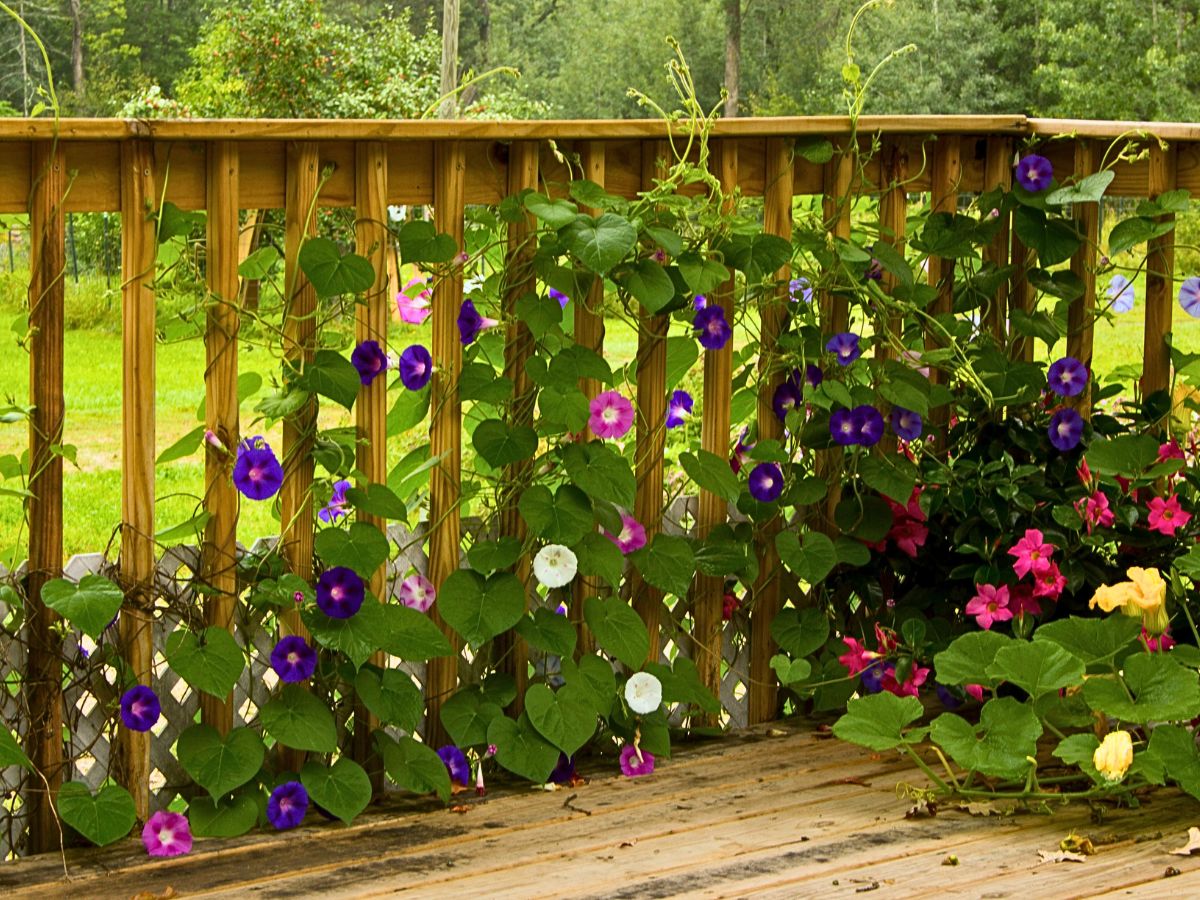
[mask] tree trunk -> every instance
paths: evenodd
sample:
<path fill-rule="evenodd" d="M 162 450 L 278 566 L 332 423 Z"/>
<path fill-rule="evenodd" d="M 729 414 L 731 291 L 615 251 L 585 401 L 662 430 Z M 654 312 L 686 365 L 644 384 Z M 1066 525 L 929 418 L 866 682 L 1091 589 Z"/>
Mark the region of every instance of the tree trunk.
<path fill-rule="evenodd" d="M 440 89 L 442 98 L 438 113 L 439 118 L 448 119 L 457 117 L 457 102 L 453 93 L 457 86 L 457 68 L 459 25 L 459 0 L 445 0 L 443 15 L 441 77 Z"/>
<path fill-rule="evenodd" d="M 727 93 L 723 115 L 727 118 L 738 117 L 740 82 L 741 10 L 741 0 L 724 0 L 726 31 L 725 54 L 725 85 Z"/>
<path fill-rule="evenodd" d="M 70 0 L 69 6 L 72 25 L 72 35 L 71 56 L 73 85 L 76 95 L 82 95 L 84 87 L 84 75 L 82 37 L 83 32 L 82 19 L 81 0 Z"/>
<path fill-rule="evenodd" d="M 480 0 L 480 22 L 479 26 L 480 52 L 479 56 L 480 64 L 480 69 L 487 69 L 490 61 L 491 17 L 490 0 Z"/>

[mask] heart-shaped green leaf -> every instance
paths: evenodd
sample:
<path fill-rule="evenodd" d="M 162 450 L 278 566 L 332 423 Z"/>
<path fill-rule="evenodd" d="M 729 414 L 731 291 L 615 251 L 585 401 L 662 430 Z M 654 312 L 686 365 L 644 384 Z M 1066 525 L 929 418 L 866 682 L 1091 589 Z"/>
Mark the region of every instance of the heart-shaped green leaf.
<path fill-rule="evenodd" d="M 375 282 L 375 273 L 370 261 L 354 253 L 342 254 L 334 241 L 321 237 L 311 237 L 304 242 L 298 255 L 298 263 L 319 297 L 323 299 L 346 294 L 355 294 L 369 290 Z"/>
<path fill-rule="evenodd" d="M 58 791 L 57 808 L 60 818 L 97 847 L 108 845 L 128 835 L 136 820 L 136 812 L 132 796 L 123 788 L 116 785 L 104 786 L 94 797 L 84 783 L 75 781 L 63 784 Z"/>
<path fill-rule="evenodd" d="M 365 809 L 371 798 L 372 790 L 370 778 L 361 766 L 346 757 L 342 757 L 329 768 L 314 762 L 306 762 L 300 773 L 302 783 L 315 803 L 348 825 Z"/>
<path fill-rule="evenodd" d="M 568 657 L 572 655 L 577 641 L 576 627 L 564 616 L 539 607 L 531 616 L 522 617 L 515 629 L 533 647 L 561 657 Z"/>
<path fill-rule="evenodd" d="M 530 721 L 540 734 L 570 757 L 589 740 L 596 730 L 597 718 L 593 705 L 574 686 L 566 685 L 555 692 L 543 684 L 534 684 L 528 690 L 525 697 L 526 711 Z"/>
<path fill-rule="evenodd" d="M 695 556 L 690 543 L 686 538 L 660 533 L 653 536 L 648 545 L 630 554 L 630 559 L 648 583 L 680 598 L 686 598 L 696 571 Z"/>
<path fill-rule="evenodd" d="M 185 630 L 177 630 L 168 637 L 164 653 L 168 665 L 192 688 L 223 699 L 229 695 L 245 667 L 243 652 L 229 632 L 223 628 L 212 626 L 197 635 Z"/>
<path fill-rule="evenodd" d="M 449 641 L 438 626 L 427 615 L 408 607 L 385 603 L 381 608 L 380 631 L 376 638 L 379 649 L 407 661 L 422 661 L 436 657 L 452 655 L 453 649 Z"/>
<path fill-rule="evenodd" d="M 646 660 L 650 645 L 648 630 L 639 615 L 625 602 L 619 598 L 588 597 L 585 601 L 585 619 L 600 646 L 607 652 L 634 670 L 638 670 Z"/>
<path fill-rule="evenodd" d="M 536 485 L 523 493 L 518 503 L 519 510 L 534 535 L 548 542 L 572 545 L 582 539 L 585 534 L 592 530 L 594 521 L 590 499 L 580 488 L 569 484 L 560 486 L 553 495 L 545 485 Z"/>
<path fill-rule="evenodd" d="M 49 580 L 42 588 L 41 599 L 46 606 L 62 615 L 70 624 L 97 641 L 104 630 L 117 614 L 124 598 L 121 588 L 108 579 L 100 575 L 90 574 L 82 577 L 77 584 L 62 578 Z"/>
<path fill-rule="evenodd" d="M 413 220 L 405 224 L 399 231 L 398 242 L 402 261 L 406 264 L 421 263 L 443 263 L 451 261 L 459 251 L 452 235 L 437 232 L 432 222 L 420 220 Z"/>
<path fill-rule="evenodd" d="M 527 715 L 523 714 L 517 722 L 501 715 L 492 721 L 488 730 L 488 741 L 497 747 L 496 759 L 502 766 L 515 774 L 537 783 L 545 783 L 558 761 L 559 750 L 540 735 L 533 726 Z"/>
<path fill-rule="evenodd" d="M 264 730 L 279 743 L 298 750 L 306 750 L 322 753 L 333 753 L 337 748 L 337 731 L 333 715 L 327 705 L 299 684 L 285 685 L 279 696 L 269 701 L 260 711 L 260 717 Z"/>
<path fill-rule="evenodd" d="M 451 785 L 447 767 L 433 749 L 407 736 L 395 740 L 381 731 L 375 731 L 375 738 L 383 759 L 388 776 L 399 785 L 417 794 L 435 792 L 443 802 L 449 801 L 451 793 Z"/>
<path fill-rule="evenodd" d="M 6 726 L 0 725 L 0 768 L 11 766 L 19 766 L 32 771 L 34 766 L 17 742 L 13 735 Z"/>
<path fill-rule="evenodd" d="M 612 213 L 604 213 L 598 218 L 580 216 L 563 230 L 562 234 L 567 247 L 584 265 L 597 274 L 604 275 L 634 249 L 637 241 L 637 231 L 625 218 Z"/>
<path fill-rule="evenodd" d="M 234 729 L 224 739 L 212 726 L 197 724 L 186 729 L 179 737 L 176 747 L 177 757 L 186 772 L 214 798 L 220 798 L 249 781 L 261 768 L 265 752 L 262 740 L 255 732 L 245 727 Z"/>
<path fill-rule="evenodd" d="M 527 426 L 515 426 L 497 419 L 486 419 L 476 429 L 473 435 L 472 442 L 477 453 L 490 465 L 497 468 L 531 458 L 537 450 L 538 437 L 534 429 Z"/>
<path fill-rule="evenodd" d="M 829 621 L 826 615 L 818 609 L 808 608 L 801 610 L 787 608 L 780 611 L 771 622 L 770 631 L 772 638 L 785 651 L 793 657 L 799 659 L 814 653 L 824 645 L 829 635 Z"/>
<path fill-rule="evenodd" d="M 526 604 L 525 590 L 520 580 L 510 573 L 496 573 L 485 579 L 476 573 L 468 570 L 457 570 L 448 577 L 439 592 L 437 602 L 443 619 L 473 647 L 479 647 L 486 641 L 515 625 L 524 613 Z"/>
<path fill-rule="evenodd" d="M 382 670 L 374 666 L 364 666 L 355 677 L 355 690 L 367 709 L 384 723 L 397 726 L 407 732 L 415 732 L 424 708 L 423 696 L 407 673 L 392 669 Z"/>
<path fill-rule="evenodd" d="M 369 579 L 379 567 L 385 563 L 390 553 L 390 545 L 387 537 L 376 527 L 366 523 L 357 522 L 350 525 L 348 529 L 329 528 L 318 531 L 314 542 L 316 552 L 328 567 L 343 566 L 352 569 L 364 579 Z"/>
<path fill-rule="evenodd" d="M 465 688 L 459 690 L 443 704 L 440 713 L 441 722 L 457 746 L 464 747 L 480 745 L 488 743 L 488 728 L 492 720 L 503 715 L 501 706 L 487 697 L 476 688 Z"/>
<path fill-rule="evenodd" d="M 259 813 L 259 806 L 252 792 L 240 792 L 230 798 L 215 801 L 211 797 L 201 796 L 194 797 L 189 803 L 187 812 L 189 824 L 193 834 L 199 836 L 224 837 L 235 837 L 245 834 L 256 825 Z"/>
<path fill-rule="evenodd" d="M 932 722 L 929 736 L 964 768 L 995 777 L 1015 779 L 1024 777 L 1032 764 L 1029 759 L 1037 754 L 1037 739 L 1042 735 L 1043 728 L 1031 706 L 1008 696 L 990 700 L 982 707 L 978 727 L 957 715 L 945 712 Z"/>
<path fill-rule="evenodd" d="M 368 596 L 359 611 L 351 617 L 344 619 L 331 618 L 316 608 L 307 608 L 301 612 L 301 620 L 319 645 L 345 653 L 355 667 L 360 667 L 381 646 L 380 641 L 386 637 L 387 620 L 384 605 L 376 602 Z"/>
<path fill-rule="evenodd" d="M 313 359 L 304 366 L 303 374 L 296 382 L 296 386 L 306 391 L 324 396 L 349 410 L 353 407 L 361 386 L 361 378 L 352 363 L 339 353 L 328 349 L 317 350 Z"/>

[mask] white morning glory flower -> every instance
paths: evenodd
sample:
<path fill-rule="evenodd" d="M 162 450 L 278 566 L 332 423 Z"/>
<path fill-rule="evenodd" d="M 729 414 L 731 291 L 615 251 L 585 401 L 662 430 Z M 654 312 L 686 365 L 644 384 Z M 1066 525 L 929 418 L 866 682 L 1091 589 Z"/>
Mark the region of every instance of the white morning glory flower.
<path fill-rule="evenodd" d="M 568 584 L 577 574 L 577 557 L 568 547 L 556 544 L 549 544 L 540 549 L 533 562 L 533 571 L 539 582 L 549 588 L 557 588 Z"/>
<path fill-rule="evenodd" d="M 662 685 L 658 678 L 648 672 L 639 672 L 633 674 L 626 683 L 625 690 L 625 697 L 629 707 L 635 714 L 644 715 L 652 713 L 660 707 L 662 700 Z"/>

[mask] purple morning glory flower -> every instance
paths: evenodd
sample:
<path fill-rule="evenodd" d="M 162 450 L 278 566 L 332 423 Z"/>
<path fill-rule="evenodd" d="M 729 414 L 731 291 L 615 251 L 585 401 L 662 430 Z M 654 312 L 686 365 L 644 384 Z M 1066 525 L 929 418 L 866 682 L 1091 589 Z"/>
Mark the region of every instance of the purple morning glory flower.
<path fill-rule="evenodd" d="M 1052 445 L 1062 452 L 1073 450 L 1080 442 L 1084 426 L 1082 418 L 1076 410 L 1068 408 L 1063 408 L 1054 413 L 1049 424 L 1048 433 Z"/>
<path fill-rule="evenodd" d="M 271 652 L 270 659 L 272 668 L 283 682 L 292 683 L 304 681 L 311 677 L 317 665 L 317 653 L 301 636 L 289 635 L 280 639 Z"/>
<path fill-rule="evenodd" d="M 558 302 L 561 308 L 565 309 L 566 305 L 570 302 L 570 297 L 564 293 L 552 287 L 548 289 L 549 297 Z"/>
<path fill-rule="evenodd" d="M 757 500 L 764 503 L 773 502 L 781 496 L 784 484 L 782 471 L 776 463 L 768 462 L 761 462 L 751 472 L 748 480 L 749 490 L 752 496 Z"/>
<path fill-rule="evenodd" d="M 821 384 L 824 378 L 824 374 L 820 367 L 814 364 L 808 364 L 805 369 L 803 378 L 803 382 L 809 385 L 810 387 L 815 388 Z"/>
<path fill-rule="evenodd" d="M 1111 280 L 1106 292 L 1112 302 L 1111 307 L 1114 313 L 1123 313 L 1131 311 L 1135 304 L 1135 292 L 1133 284 L 1123 275 L 1115 274 Z"/>
<path fill-rule="evenodd" d="M 238 491 L 248 498 L 254 500 L 262 500 L 274 496 L 282 486 L 283 474 L 282 467 L 272 451 L 260 435 L 245 439 L 239 446 L 237 456 L 232 475 L 233 482 Z"/>
<path fill-rule="evenodd" d="M 573 759 L 560 752 L 559 760 L 554 769 L 549 776 L 548 783 L 561 784 L 570 784 L 573 780 L 576 774 L 575 765 Z"/>
<path fill-rule="evenodd" d="M 884 422 L 881 413 L 874 407 L 870 405 L 861 405 L 851 410 L 851 419 L 856 431 L 858 444 L 865 447 L 874 446 L 881 439 L 884 429 Z"/>
<path fill-rule="evenodd" d="M 1200 318 L 1200 276 L 1194 276 L 1186 279 L 1182 282 L 1178 294 L 1178 300 L 1181 307 L 1188 315 L 1194 318 Z"/>
<path fill-rule="evenodd" d="M 446 766 L 452 781 L 465 787 L 469 785 L 470 779 L 470 769 L 467 759 L 461 750 L 453 745 L 446 745 L 436 750 L 437 754 Z"/>
<path fill-rule="evenodd" d="M 860 673 L 862 685 L 869 693 L 878 693 L 882 688 L 882 682 L 884 677 L 888 674 L 884 666 L 877 660 Z"/>
<path fill-rule="evenodd" d="M 351 355 L 351 361 L 359 374 L 361 383 L 365 386 L 370 385 L 378 375 L 387 369 L 387 358 L 385 353 L 378 342 L 374 340 L 366 340 L 356 346 Z"/>
<path fill-rule="evenodd" d="M 1088 381 L 1088 371 L 1081 361 L 1073 357 L 1067 356 L 1052 363 L 1048 370 L 1048 386 L 1054 393 L 1064 397 L 1071 397 L 1079 395 L 1084 389 Z"/>
<path fill-rule="evenodd" d="M 674 428 L 683 424 L 685 420 L 693 411 L 694 401 L 690 394 L 682 390 L 677 390 L 673 392 L 667 411 L 666 422 L 666 428 Z"/>
<path fill-rule="evenodd" d="M 273 790 L 267 802 L 267 818 L 277 830 L 286 830 L 299 826 L 304 819 L 309 803 L 309 796 L 303 785 L 297 781 L 289 781 L 280 785 Z"/>
<path fill-rule="evenodd" d="M 852 410 L 842 408 L 835 411 L 831 414 L 829 424 L 831 435 L 836 443 L 842 446 L 850 446 L 858 443 L 858 429 L 854 422 Z"/>
<path fill-rule="evenodd" d="M 807 278 L 801 277 L 790 280 L 789 287 L 789 294 L 792 301 L 801 301 L 805 303 L 810 303 L 813 295 L 813 290 Z"/>
<path fill-rule="evenodd" d="M 921 416 L 916 412 L 897 406 L 893 406 L 889 417 L 891 426 L 894 433 L 905 440 L 910 441 L 918 439 L 921 435 L 923 430 L 923 421 Z"/>
<path fill-rule="evenodd" d="M 826 350 L 835 354 L 840 365 L 848 366 L 862 355 L 862 350 L 859 344 L 859 336 L 853 333 L 841 333 L 832 337 L 826 345 Z"/>
<path fill-rule="evenodd" d="M 473 343 L 477 338 L 480 332 L 484 329 L 498 324 L 496 320 L 480 315 L 472 300 L 464 300 L 461 307 L 457 322 L 460 332 L 460 340 L 464 346 Z"/>
<path fill-rule="evenodd" d="M 944 708 L 948 710 L 955 710 L 962 706 L 964 701 L 953 693 L 950 689 L 939 683 L 935 683 L 935 693 Z"/>
<path fill-rule="evenodd" d="M 141 732 L 149 731 L 158 720 L 161 714 L 161 706 L 158 697 L 150 687 L 138 684 L 132 687 L 123 694 L 120 700 L 120 715 L 125 726 L 131 730 Z"/>
<path fill-rule="evenodd" d="M 693 298 L 693 308 L 697 312 L 706 308 L 707 304 L 707 299 L 705 295 L 697 294 Z"/>
<path fill-rule="evenodd" d="M 732 335 L 732 329 L 725 317 L 724 309 L 718 305 L 712 305 L 700 310 L 693 319 L 693 326 L 698 331 L 697 338 L 702 346 L 710 350 L 719 350 L 727 344 Z"/>
<path fill-rule="evenodd" d="M 881 281 L 883 273 L 882 263 L 876 258 L 872 257 L 864 273 L 864 278 L 867 280 Z"/>
<path fill-rule="evenodd" d="M 772 406 L 775 414 L 781 421 L 785 421 L 787 412 L 799 405 L 802 401 L 801 391 L 790 377 L 778 385 L 773 395 Z"/>
<path fill-rule="evenodd" d="M 1028 154 L 1017 163 L 1015 170 L 1015 176 L 1019 184 L 1028 192 L 1037 193 L 1050 186 L 1053 176 L 1052 164 L 1047 158 L 1035 154 Z"/>
<path fill-rule="evenodd" d="M 398 367 L 401 381 L 407 389 L 415 391 L 420 390 L 428 384 L 432 376 L 433 366 L 432 358 L 428 350 L 421 345 L 411 345 L 400 356 Z"/>
<path fill-rule="evenodd" d="M 365 594 L 365 586 L 361 577 L 353 570 L 347 567 L 337 566 L 328 569 L 320 575 L 316 588 L 316 602 L 321 611 L 331 618 L 346 619 L 356 614 L 362 605 Z"/>
<path fill-rule="evenodd" d="M 318 516 L 321 521 L 332 524 L 340 518 L 348 514 L 347 507 L 346 492 L 351 486 L 351 482 L 347 480 L 340 480 L 334 483 L 329 502 L 318 512 Z"/>

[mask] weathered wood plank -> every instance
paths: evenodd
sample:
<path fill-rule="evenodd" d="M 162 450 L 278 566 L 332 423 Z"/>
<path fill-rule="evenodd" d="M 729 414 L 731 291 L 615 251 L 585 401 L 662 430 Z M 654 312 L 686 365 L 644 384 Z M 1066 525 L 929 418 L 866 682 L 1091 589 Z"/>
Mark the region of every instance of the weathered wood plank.
<path fill-rule="evenodd" d="M 962 162 L 961 155 L 962 147 L 959 138 L 953 135 L 941 135 L 933 147 L 931 210 L 936 213 L 956 214 L 960 189 Z M 938 290 L 928 312 L 934 317 L 948 315 L 953 311 L 954 259 L 933 256 L 928 259 L 928 284 Z M 930 418 L 937 446 L 945 447 L 950 408 L 948 403 L 931 410 Z M 925 337 L 925 347 L 931 351 L 942 347 L 945 343 L 936 332 L 927 329 Z M 936 367 L 930 370 L 931 382 L 945 385 L 947 377 L 944 371 Z"/>
<path fill-rule="evenodd" d="M 1173 303 L 1173 275 L 1176 235 L 1172 231 L 1148 242 L 1146 262 L 1146 304 L 1143 372 L 1141 382 L 1142 396 L 1146 397 L 1157 391 L 1169 389 L 1170 381 L 1170 349 L 1166 342 L 1166 336 L 1171 330 Z M 1152 199 L 1177 187 L 1175 144 L 1165 149 L 1153 142 L 1150 147 L 1149 174 L 1147 188 L 1148 196 Z M 1159 217 L 1158 221 L 1175 221 L 1174 213 Z"/>
<path fill-rule="evenodd" d="M 1004 136 L 991 136 L 986 141 L 986 169 L 984 191 L 999 188 L 1006 191 L 1011 188 L 1013 165 L 1012 139 Z M 1007 313 L 1008 281 L 1000 283 L 992 303 L 985 311 L 983 319 L 985 328 L 999 341 L 1004 341 Z M 1007 267 L 1009 259 L 1009 240 L 1011 224 L 1011 213 L 1005 215 L 1000 227 L 990 244 L 984 248 L 984 259 L 999 268 Z"/>
<path fill-rule="evenodd" d="M 1096 301 L 1096 275 L 1100 209 L 1098 203 L 1075 203 L 1073 207 L 1076 226 L 1085 242 L 1071 258 L 1070 267 L 1073 274 L 1083 283 L 1084 294 L 1070 304 L 1068 314 L 1067 355 L 1079 359 L 1092 374 L 1094 320 Z M 1095 147 L 1091 141 L 1082 139 L 1075 143 L 1075 172 L 1077 177 L 1092 173 L 1095 167 Z M 1086 420 L 1091 418 L 1091 394 L 1096 381 L 1092 378 L 1083 392 L 1073 399 L 1073 405 Z"/>

